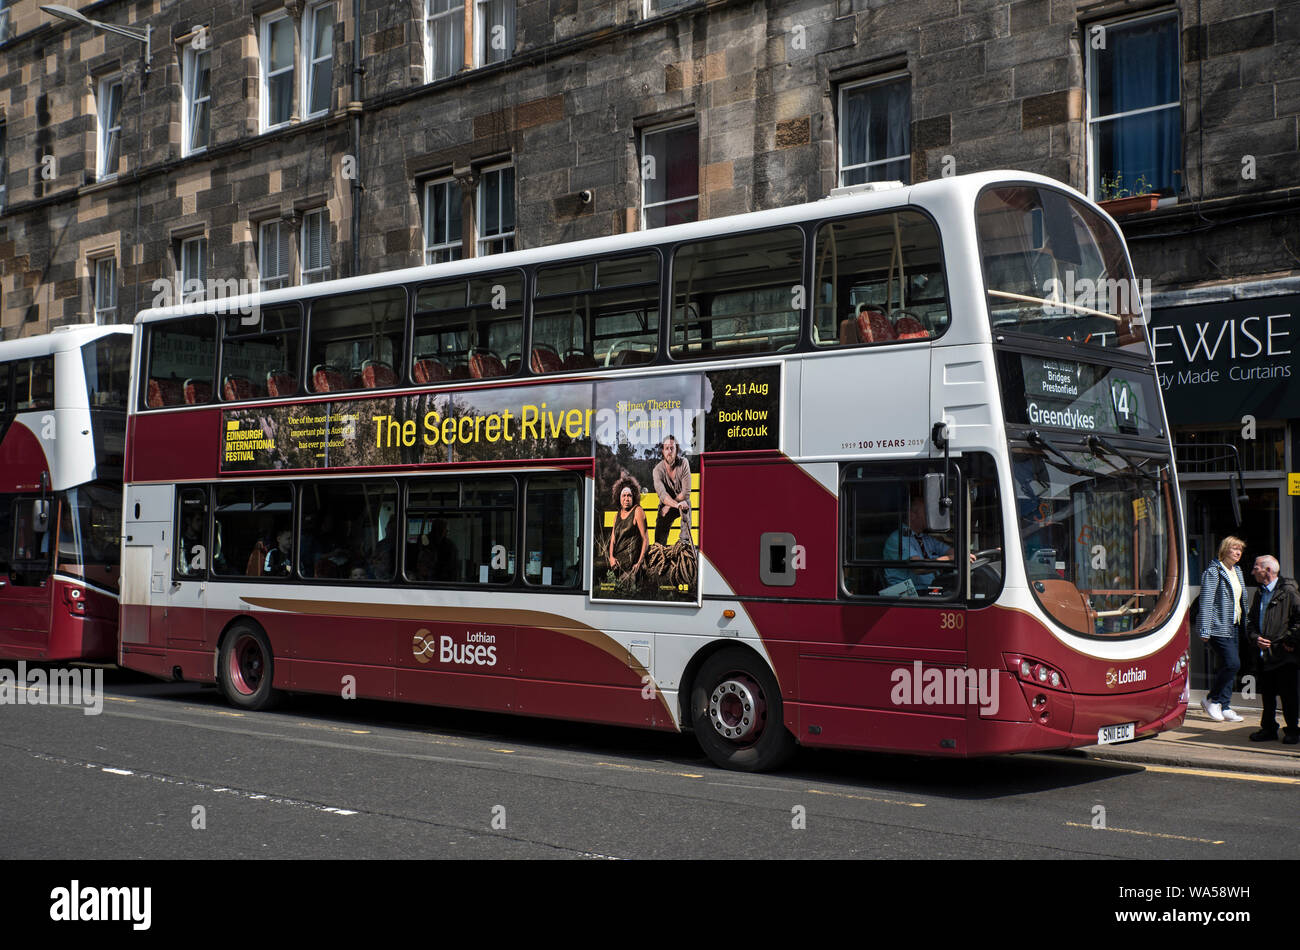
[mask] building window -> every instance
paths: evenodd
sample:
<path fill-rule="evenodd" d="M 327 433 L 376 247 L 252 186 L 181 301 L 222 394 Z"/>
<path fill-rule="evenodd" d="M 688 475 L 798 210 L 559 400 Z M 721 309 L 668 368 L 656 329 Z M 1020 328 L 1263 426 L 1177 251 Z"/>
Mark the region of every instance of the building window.
<path fill-rule="evenodd" d="M 117 322 L 117 269 L 115 257 L 108 256 L 91 260 L 92 286 L 94 321 L 97 325 L 113 324 Z"/>
<path fill-rule="evenodd" d="M 260 57 L 261 85 L 261 111 L 262 131 L 267 131 L 283 126 L 291 120 L 293 111 L 294 55 L 294 23 L 284 11 L 265 18 L 262 22 Z"/>
<path fill-rule="evenodd" d="M 426 0 L 425 13 L 425 34 L 427 74 L 429 81 L 445 78 L 459 71 L 464 65 L 465 26 L 464 0 Z"/>
<path fill-rule="evenodd" d="M 206 236 L 182 240 L 180 248 L 180 290 L 182 298 L 186 303 L 205 299 L 206 262 L 207 246 Z"/>
<path fill-rule="evenodd" d="M 120 114 L 122 99 L 123 85 L 120 78 L 104 79 L 100 84 L 97 104 L 98 120 L 97 163 L 96 176 L 100 179 L 115 176 L 119 169 L 120 137 Z"/>
<path fill-rule="evenodd" d="M 698 127 L 692 123 L 644 131 L 642 141 L 642 228 L 650 228 L 697 221 L 699 216 L 699 170 Z"/>
<path fill-rule="evenodd" d="M 310 8 L 307 12 L 305 34 L 308 40 L 304 45 L 304 72 L 306 87 L 304 91 L 305 113 L 308 118 L 323 114 L 329 110 L 333 88 L 334 22 L 334 8 L 331 2 Z"/>
<path fill-rule="evenodd" d="M 474 19 L 476 64 L 480 66 L 505 61 L 511 57 L 515 44 L 515 0 L 475 0 L 475 15 Z"/>
<path fill-rule="evenodd" d="M 326 209 L 318 209 L 304 214 L 302 226 L 300 250 L 301 272 L 301 283 L 306 284 L 328 280 L 330 276 L 331 261 L 330 254 L 330 232 L 328 215 Z"/>
<path fill-rule="evenodd" d="M 284 221 L 263 222 L 259 228 L 258 256 L 259 260 L 260 289 L 264 291 L 282 288 L 288 286 L 290 281 L 290 250 L 291 230 Z"/>
<path fill-rule="evenodd" d="M 209 145 L 210 105 L 210 51 L 201 50 L 191 46 L 186 49 L 183 58 L 183 130 L 183 154 L 187 155 L 204 149 Z"/>
<path fill-rule="evenodd" d="M 8 0 L 0 0 L 0 43 L 4 43 L 9 39 L 11 30 L 9 4 Z"/>
<path fill-rule="evenodd" d="M 508 165 L 484 170 L 481 177 L 479 191 L 478 214 L 479 228 L 478 255 L 482 256 L 514 250 L 515 244 L 515 169 Z"/>
<path fill-rule="evenodd" d="M 840 87 L 839 94 L 840 141 L 839 146 L 839 185 L 844 186 L 876 181 L 893 181 L 910 182 L 910 80 L 904 76 L 873 80 Z"/>
<path fill-rule="evenodd" d="M 7 192 L 6 183 L 7 173 L 6 148 L 6 133 L 7 127 L 5 123 L 0 122 L 0 212 L 4 211 L 7 205 Z"/>
<path fill-rule="evenodd" d="M 424 263 L 431 264 L 462 259 L 463 251 L 462 198 L 460 186 L 453 179 L 442 179 L 426 183 L 424 194 L 424 218 L 425 244 Z"/>
<path fill-rule="evenodd" d="M 1093 25 L 1088 32 L 1090 187 L 1094 198 L 1102 199 L 1146 192 L 1174 195 L 1178 190 L 1178 175 L 1182 167 L 1179 40 L 1176 14 L 1170 13 L 1113 23 Z"/>

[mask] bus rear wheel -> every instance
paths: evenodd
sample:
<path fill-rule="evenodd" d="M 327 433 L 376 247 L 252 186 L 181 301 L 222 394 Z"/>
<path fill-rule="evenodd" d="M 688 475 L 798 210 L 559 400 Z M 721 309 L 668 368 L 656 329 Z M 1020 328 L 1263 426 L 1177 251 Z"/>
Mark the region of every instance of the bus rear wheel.
<path fill-rule="evenodd" d="M 691 718 L 696 738 L 706 755 L 718 766 L 733 770 L 755 772 L 777 768 L 790 758 L 795 748 L 795 739 L 784 726 L 780 694 L 775 678 L 765 664 L 749 651 L 729 647 L 706 660 L 695 679 L 691 694 Z"/>
<path fill-rule="evenodd" d="M 274 661 L 267 637 L 262 631 L 248 624 L 239 624 L 230 630 L 222 645 L 219 657 L 220 684 L 225 697 L 234 706 L 249 710 L 262 710 L 272 707 L 280 697 L 279 691 L 272 689 Z"/>

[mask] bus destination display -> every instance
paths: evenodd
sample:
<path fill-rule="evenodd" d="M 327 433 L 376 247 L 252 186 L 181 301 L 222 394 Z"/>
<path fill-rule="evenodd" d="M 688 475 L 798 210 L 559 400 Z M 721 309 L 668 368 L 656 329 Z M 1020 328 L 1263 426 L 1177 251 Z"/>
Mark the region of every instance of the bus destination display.
<path fill-rule="evenodd" d="M 1009 421 L 1034 426 L 1068 429 L 1083 433 L 1154 435 L 1161 431 L 1153 381 L 1146 375 L 1128 369 L 1091 364 L 1066 359 L 1021 355 L 1003 354 L 1001 361 L 1002 377 Z"/>

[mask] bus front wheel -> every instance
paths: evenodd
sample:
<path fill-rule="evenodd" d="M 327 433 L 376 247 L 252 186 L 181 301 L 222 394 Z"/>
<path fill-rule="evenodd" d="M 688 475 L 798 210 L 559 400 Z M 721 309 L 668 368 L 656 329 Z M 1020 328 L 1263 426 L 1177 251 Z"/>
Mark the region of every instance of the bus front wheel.
<path fill-rule="evenodd" d="M 260 630 L 248 624 L 239 624 L 230 630 L 222 645 L 219 658 L 220 681 L 223 693 L 232 705 L 249 710 L 269 709 L 279 699 L 279 692 L 272 688 L 274 662 L 267 636 Z"/>
<path fill-rule="evenodd" d="M 708 757 L 718 766 L 733 770 L 756 772 L 776 768 L 788 760 L 795 748 L 795 739 L 784 726 L 779 689 L 774 676 L 763 662 L 747 650 L 728 648 L 707 659 L 695 679 L 691 694 L 692 723 L 697 740 Z"/>

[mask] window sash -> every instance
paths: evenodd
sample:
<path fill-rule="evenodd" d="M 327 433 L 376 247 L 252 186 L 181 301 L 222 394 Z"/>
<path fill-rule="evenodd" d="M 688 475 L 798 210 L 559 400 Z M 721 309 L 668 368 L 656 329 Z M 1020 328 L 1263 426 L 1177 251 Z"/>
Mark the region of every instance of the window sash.
<path fill-rule="evenodd" d="M 480 233 L 478 246 L 479 256 L 513 250 L 515 235 L 515 177 L 513 164 L 484 170 L 479 186 L 479 211 Z"/>
<path fill-rule="evenodd" d="M 120 147 L 120 115 L 122 99 L 123 85 L 120 80 L 105 80 L 100 86 L 99 109 L 99 140 L 97 177 L 102 178 L 116 175 L 119 169 Z"/>
<path fill-rule="evenodd" d="M 309 118 L 329 111 L 333 82 L 333 62 L 334 10 L 331 2 L 313 7 L 309 10 L 311 28 L 309 34 L 311 43 L 304 48 L 305 66 L 304 70 L 307 87 L 304 92 L 305 113 Z"/>
<path fill-rule="evenodd" d="M 186 302 L 202 300 L 206 297 L 203 284 L 205 277 L 206 237 L 198 237 L 183 241 L 181 247 L 181 265 L 180 292 L 182 297 Z M 191 286 L 191 281 L 198 281 L 200 286 L 196 289 Z"/>
<path fill-rule="evenodd" d="M 262 98 L 263 132 L 285 125 L 291 120 L 293 113 L 294 54 L 293 47 L 294 33 L 292 20 L 285 14 L 279 14 L 263 20 L 260 63 L 262 82 Z"/>
<path fill-rule="evenodd" d="M 210 136 L 210 53 L 206 50 L 197 50 L 192 47 L 186 50 L 184 65 L 187 74 L 183 86 L 185 97 L 184 109 L 185 125 L 184 133 L 185 155 L 200 151 L 208 147 Z"/>
<path fill-rule="evenodd" d="M 443 179 L 427 183 L 425 190 L 425 229 L 425 263 L 430 264 L 458 260 L 463 256 L 463 231 L 462 212 L 459 190 L 454 179 Z"/>
<path fill-rule="evenodd" d="M 117 309 L 116 260 L 112 256 L 93 260 L 93 288 L 94 320 L 98 324 L 115 322 Z"/>

